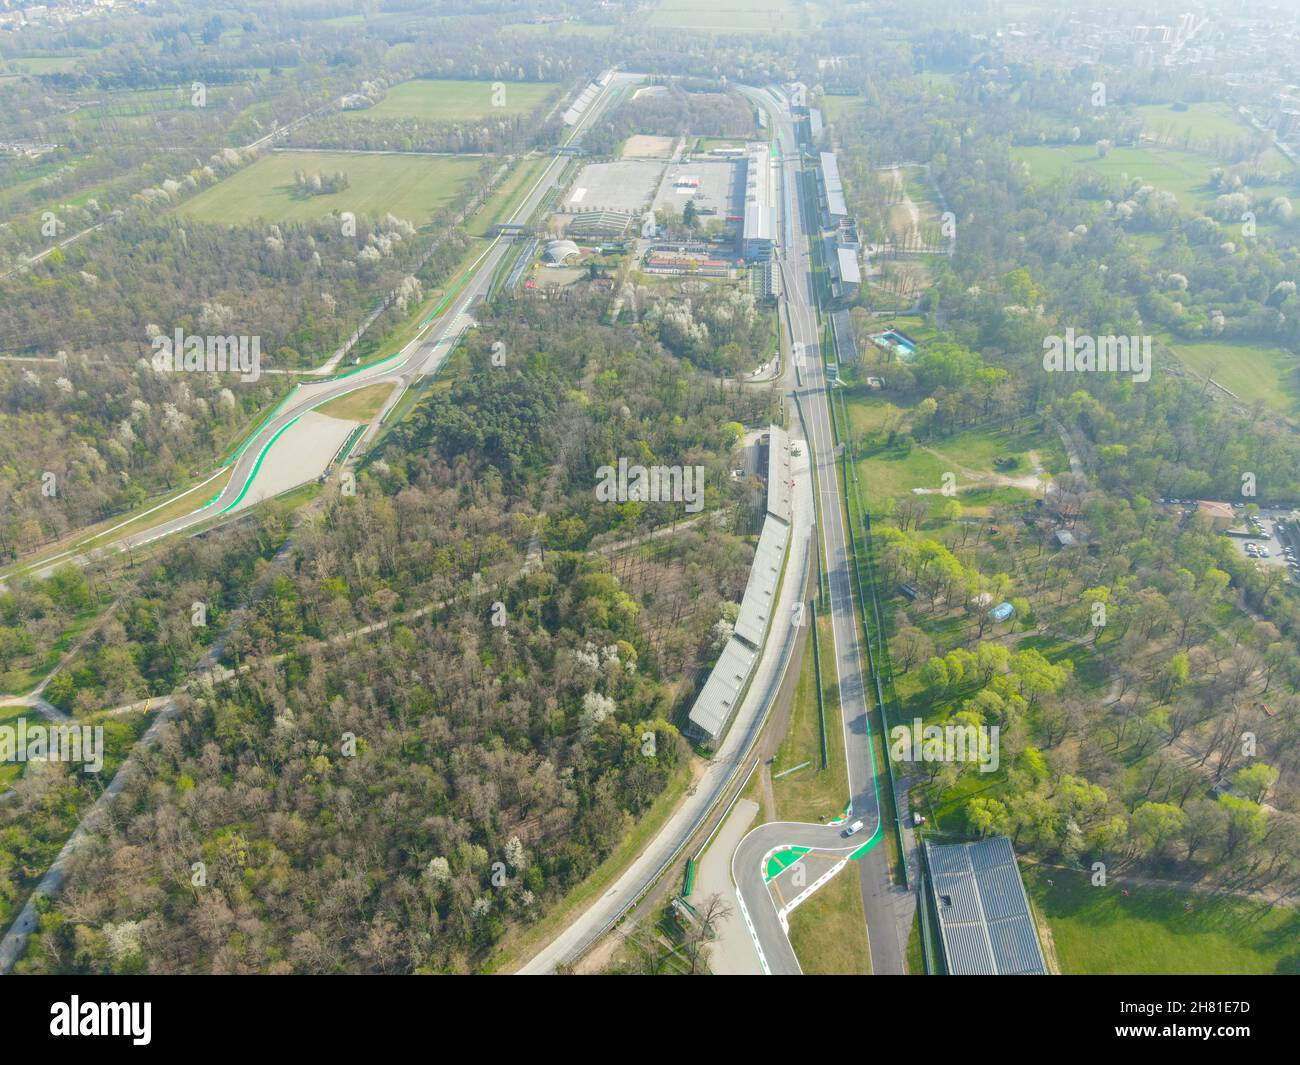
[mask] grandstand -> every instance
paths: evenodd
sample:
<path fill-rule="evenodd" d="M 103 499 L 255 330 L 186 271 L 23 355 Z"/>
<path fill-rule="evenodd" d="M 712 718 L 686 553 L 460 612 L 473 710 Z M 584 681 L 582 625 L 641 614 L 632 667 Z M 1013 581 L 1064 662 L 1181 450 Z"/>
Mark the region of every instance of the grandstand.
<path fill-rule="evenodd" d="M 952 975 L 1045 975 L 1047 968 L 1011 843 L 1005 836 L 975 842 L 946 845 L 924 844 L 924 850 L 935 910 L 938 916 L 947 972 Z"/>
<path fill-rule="evenodd" d="M 767 144 L 756 142 L 746 145 L 746 164 L 742 243 L 742 254 L 749 261 L 766 261 L 772 257 L 775 240 L 775 195 L 770 152 Z"/>
<path fill-rule="evenodd" d="M 783 428 L 773 425 L 769 431 L 767 512 L 734 631 L 690 713 L 686 732 L 697 738 L 717 742 L 725 732 L 756 663 L 772 620 L 771 615 L 791 538 L 792 490 L 788 436 Z"/>
<path fill-rule="evenodd" d="M 634 216 L 628 212 L 609 210 L 579 211 L 569 218 L 565 227 L 565 236 L 570 237 L 609 238 L 619 239 L 625 236 L 632 224 Z"/>
<path fill-rule="evenodd" d="M 827 227 L 836 227 L 843 221 L 849 218 L 849 214 L 836 158 L 833 152 L 821 152 L 819 168 L 819 189 L 827 217 L 825 223 Z"/>

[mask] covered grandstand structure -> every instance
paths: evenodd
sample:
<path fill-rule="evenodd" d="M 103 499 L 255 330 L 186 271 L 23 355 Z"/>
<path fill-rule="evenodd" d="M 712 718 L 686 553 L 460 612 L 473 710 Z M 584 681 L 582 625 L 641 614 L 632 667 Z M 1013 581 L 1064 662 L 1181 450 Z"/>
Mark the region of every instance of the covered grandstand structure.
<path fill-rule="evenodd" d="M 717 743 L 724 734 L 739 704 L 755 666 L 772 621 L 772 611 L 790 543 L 792 519 L 792 481 L 788 435 L 783 428 L 773 425 L 769 432 L 767 466 L 767 512 L 732 637 L 728 641 L 689 714 L 687 733 L 697 738 Z"/>
<path fill-rule="evenodd" d="M 831 313 L 832 334 L 837 361 L 841 364 L 856 364 L 859 360 L 859 354 L 856 343 L 850 315 L 847 309 L 842 308 Z"/>
<path fill-rule="evenodd" d="M 861 276 L 860 267 L 855 250 L 851 247 L 842 244 L 836 246 L 837 266 L 837 271 L 840 281 L 847 286 L 858 286 L 861 282 Z"/>
<path fill-rule="evenodd" d="M 934 907 L 938 916 L 947 971 L 950 975 L 1046 975 L 1047 967 L 1010 840 L 1002 836 L 975 842 L 947 845 L 924 844 L 924 849 Z"/>
<path fill-rule="evenodd" d="M 775 204 L 774 181 L 768 144 L 756 142 L 746 145 L 746 161 L 742 245 L 742 254 L 748 261 L 766 261 L 772 257 L 775 240 Z"/>
<path fill-rule="evenodd" d="M 564 228 L 565 236 L 574 236 L 618 239 L 626 235 L 632 224 L 634 216 L 629 212 L 613 210 L 589 210 L 576 212 L 568 220 Z"/>
<path fill-rule="evenodd" d="M 827 217 L 826 222 L 827 227 L 835 227 L 850 217 L 839 172 L 836 156 L 831 152 L 821 152 L 818 171 L 819 189 Z"/>

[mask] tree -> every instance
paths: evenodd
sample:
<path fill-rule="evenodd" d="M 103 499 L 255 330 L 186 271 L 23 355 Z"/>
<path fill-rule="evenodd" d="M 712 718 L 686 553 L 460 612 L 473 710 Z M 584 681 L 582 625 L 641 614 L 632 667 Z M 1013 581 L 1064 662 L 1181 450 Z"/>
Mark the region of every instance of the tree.
<path fill-rule="evenodd" d="M 1256 803 L 1262 803 L 1269 790 L 1277 780 L 1279 775 L 1278 770 L 1262 762 L 1237 770 L 1233 777 L 1234 785 L 1251 800 Z"/>
<path fill-rule="evenodd" d="M 1186 684 L 1189 678 L 1189 662 L 1187 654 L 1183 652 L 1178 652 L 1171 657 L 1160 672 L 1158 679 L 1158 689 L 1162 703 L 1168 703 L 1179 689 Z"/>
<path fill-rule="evenodd" d="M 1226 812 L 1226 826 L 1224 840 L 1224 857 L 1229 858 L 1235 857 L 1240 850 L 1248 848 L 1263 838 L 1268 820 L 1263 809 L 1256 802 L 1224 793 L 1219 796 L 1219 804 Z"/>
<path fill-rule="evenodd" d="M 948 665 L 942 657 L 931 657 L 921 669 L 920 678 L 927 690 L 933 697 L 946 692 L 950 685 L 950 675 Z"/>
<path fill-rule="evenodd" d="M 1155 802 L 1144 802 L 1133 811 L 1131 822 L 1132 836 L 1144 852 L 1156 858 L 1162 857 L 1169 843 L 1180 836 L 1186 828 L 1188 815 L 1178 807 L 1171 804 Z"/>
<path fill-rule="evenodd" d="M 704 963 L 707 945 L 716 938 L 718 926 L 730 918 L 733 910 L 720 894 L 714 893 L 708 897 L 697 911 L 695 922 L 688 922 L 682 949 L 690 964 L 690 975 L 696 975 Z"/>

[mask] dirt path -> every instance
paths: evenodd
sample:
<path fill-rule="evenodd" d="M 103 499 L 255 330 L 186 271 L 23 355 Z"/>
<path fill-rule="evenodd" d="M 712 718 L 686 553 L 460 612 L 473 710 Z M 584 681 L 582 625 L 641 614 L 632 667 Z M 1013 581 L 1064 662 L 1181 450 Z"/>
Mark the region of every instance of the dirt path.
<path fill-rule="evenodd" d="M 1050 476 L 1046 475 L 1037 453 L 1033 450 L 1027 453 L 1031 466 L 1031 473 L 1019 476 L 1012 476 L 994 473 L 982 473 L 965 466 L 934 448 L 926 446 L 922 449 L 950 466 L 954 472 L 961 474 L 969 480 L 955 485 L 958 492 L 991 486 L 1012 487 L 1027 491 L 1035 495 L 1045 493 L 1051 482 Z M 912 490 L 916 494 L 935 494 L 940 489 L 916 488 Z"/>

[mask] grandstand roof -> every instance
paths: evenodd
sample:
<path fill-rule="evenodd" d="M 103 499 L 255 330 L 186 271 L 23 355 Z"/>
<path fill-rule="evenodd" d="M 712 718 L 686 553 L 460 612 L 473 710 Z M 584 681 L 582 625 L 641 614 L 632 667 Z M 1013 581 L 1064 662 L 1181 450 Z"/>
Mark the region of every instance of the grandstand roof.
<path fill-rule="evenodd" d="M 767 630 L 775 600 L 790 530 L 787 523 L 769 518 L 764 523 L 735 626 L 735 633 L 754 647 L 761 646 Z"/>
<path fill-rule="evenodd" d="M 843 308 L 833 312 L 831 316 L 832 332 L 838 361 L 842 363 L 854 363 L 858 361 L 858 352 L 851 321 L 848 310 Z"/>
<path fill-rule="evenodd" d="M 861 280 L 860 268 L 857 257 L 853 249 L 842 245 L 836 248 L 839 276 L 843 282 L 849 284 L 859 284 Z"/>
<path fill-rule="evenodd" d="M 747 156 L 745 178 L 744 218 L 742 239 L 747 241 L 758 240 L 772 240 L 774 236 L 774 199 L 769 146 L 764 143 L 757 142 L 746 145 Z"/>
<path fill-rule="evenodd" d="M 1047 974 L 1046 966 L 1011 842 L 1004 836 L 976 842 L 937 846 L 928 842 L 924 845 L 931 875 L 931 891 L 939 919 L 948 971 L 951 975 L 1000 975 Z"/>
<path fill-rule="evenodd" d="M 699 731 L 711 738 L 717 738 L 722 734 L 736 709 L 739 697 L 755 664 L 758 653 L 734 636 L 728 641 L 695 703 L 689 716 L 690 723 Z"/>
<path fill-rule="evenodd" d="M 568 222 L 564 232 L 579 235 L 622 236 L 633 222 L 633 215 L 628 212 L 612 210 L 589 210 L 575 213 Z"/>
<path fill-rule="evenodd" d="M 774 425 L 770 429 L 769 440 L 767 483 L 767 513 L 788 523 L 792 520 L 791 481 L 790 459 L 788 445 L 788 435 L 782 427 Z"/>
<path fill-rule="evenodd" d="M 823 185 L 826 194 L 829 213 L 833 216 L 847 216 L 848 212 L 842 184 L 839 173 L 837 160 L 833 152 L 820 152 L 820 167 Z"/>

